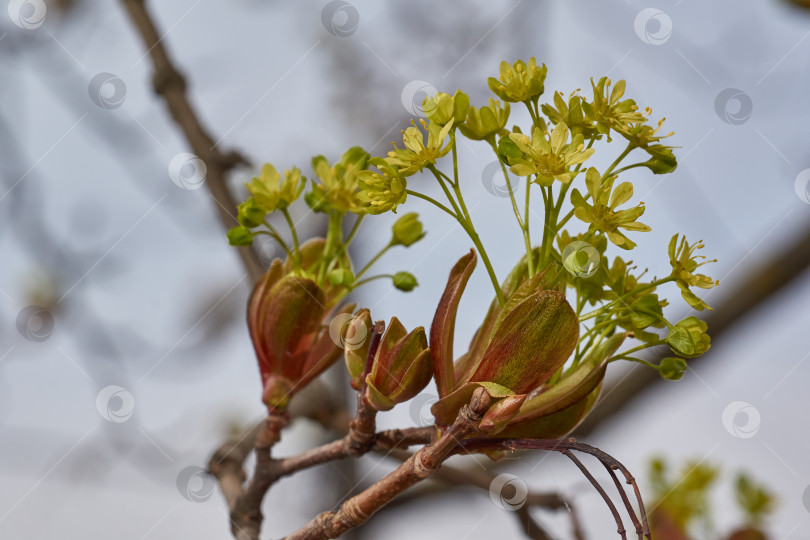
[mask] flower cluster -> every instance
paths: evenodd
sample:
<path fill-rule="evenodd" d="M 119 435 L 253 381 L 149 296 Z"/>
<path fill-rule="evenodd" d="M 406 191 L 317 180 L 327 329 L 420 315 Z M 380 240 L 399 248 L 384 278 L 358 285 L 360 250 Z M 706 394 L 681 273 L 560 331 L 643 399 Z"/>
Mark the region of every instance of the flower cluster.
<path fill-rule="evenodd" d="M 709 307 L 694 291 L 713 287 L 718 283 L 696 269 L 709 262 L 695 252 L 704 246 L 674 235 L 668 249 L 672 272 L 663 278 L 650 277 L 622 256 L 636 247 L 637 234 L 651 229 L 639 221 L 647 207 L 634 200 L 634 186 L 623 174 L 630 168 L 645 168 L 656 174 L 672 173 L 678 165 L 672 147 L 661 143 L 663 120 L 651 125 L 649 109 L 640 110 L 633 99 L 625 97 L 626 81 L 591 80 L 592 97 L 555 92 L 551 103 L 542 103 L 547 67 L 533 59 L 501 64 L 498 76 L 487 81 L 494 95 L 485 105 L 473 106 L 465 92 L 439 93 L 424 100 L 425 116 L 402 131 L 402 145 L 381 156 L 370 156 L 360 147 L 351 148 L 332 164 L 324 155 L 312 159 L 313 180 L 308 181 L 296 167 L 281 174 L 270 164 L 247 187 L 252 196 L 239 207 L 239 225 L 228 234 L 232 244 L 250 245 L 258 234 L 270 235 L 286 252 L 286 261 L 275 260 L 253 293 L 248 320 L 262 375 L 265 402 L 271 409 L 284 409 L 291 395 L 343 355 L 354 388 L 369 408 L 382 412 L 410 399 L 435 379 L 440 399 L 431 407 L 440 433 L 482 387 L 492 402 L 475 434 L 479 437 L 555 438 L 570 432 L 595 405 L 609 363 L 620 360 L 645 363 L 670 381 L 680 379 L 687 369 L 687 360 L 705 353 L 711 344 L 706 323 L 691 315 L 678 322 L 668 320 L 666 287 L 679 291 L 687 306 L 699 311 Z M 387 326 L 373 322 L 369 310 L 341 304 L 347 295 L 366 282 L 386 278 L 401 292 L 417 287 L 417 278 L 408 271 L 366 277 L 371 267 L 390 249 L 412 247 L 426 235 L 417 213 L 404 213 L 393 225 L 389 241 L 363 267 L 356 269 L 347 252 L 363 221 L 416 201 L 433 205 L 452 218 L 469 236 L 474 248 L 452 268 L 428 333 L 421 326 L 410 331 L 394 316 Z M 483 142 L 499 164 L 525 249 L 504 281 L 499 279 L 463 195 L 468 183 L 459 164 L 458 139 Z M 494 288 L 494 299 L 468 349 L 458 358 L 453 357 L 456 314 L 466 285 L 480 259 Z M 303 198 L 311 210 L 328 216 L 326 237 L 299 244 L 292 209 L 308 185 Z M 640 352 L 656 346 L 667 346 L 673 354 L 655 365 L 639 357 Z M 532 124 L 507 128 L 512 105 L 526 108 Z M 282 235 L 273 219 L 282 215 L 291 232 Z M 589 166 L 598 152 L 610 166 Z M 519 194 L 509 172 L 525 179 Z M 353 223 L 345 238 L 343 220 L 351 216 Z M 445 198 L 438 200 L 431 195 L 434 185 Z M 619 252 L 608 265 L 608 252 L 618 248 Z"/>

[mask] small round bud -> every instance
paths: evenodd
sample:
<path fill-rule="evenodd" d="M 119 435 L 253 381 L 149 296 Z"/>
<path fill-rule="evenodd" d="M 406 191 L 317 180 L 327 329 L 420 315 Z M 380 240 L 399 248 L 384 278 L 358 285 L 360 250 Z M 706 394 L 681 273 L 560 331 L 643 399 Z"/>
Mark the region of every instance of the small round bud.
<path fill-rule="evenodd" d="M 394 275 L 393 279 L 393 283 L 396 288 L 405 292 L 409 292 L 413 290 L 418 284 L 417 279 L 411 273 L 407 272 L 399 272 Z"/>
<path fill-rule="evenodd" d="M 424 237 L 426 233 L 423 230 L 423 226 L 418 218 L 418 214 L 414 213 L 409 213 L 404 215 L 395 222 L 392 228 L 393 236 L 391 243 L 392 246 L 401 245 L 408 247 L 415 243 Z"/>
<path fill-rule="evenodd" d="M 230 245 L 237 246 L 250 246 L 252 243 L 253 235 L 247 227 L 242 226 L 238 226 L 229 230 L 227 235 Z"/>
<path fill-rule="evenodd" d="M 687 368 L 687 365 L 684 359 L 676 357 L 668 357 L 663 359 L 659 365 L 659 374 L 665 379 L 674 381 L 681 379 Z"/>
<path fill-rule="evenodd" d="M 329 274 L 329 279 L 330 283 L 334 286 L 343 286 L 350 287 L 354 282 L 355 278 L 353 273 L 351 270 L 344 268 L 339 268 L 332 270 Z"/>
<path fill-rule="evenodd" d="M 239 224 L 247 228 L 253 228 L 262 224 L 266 215 L 266 211 L 259 206 L 252 196 L 238 206 L 238 215 L 237 217 Z"/>

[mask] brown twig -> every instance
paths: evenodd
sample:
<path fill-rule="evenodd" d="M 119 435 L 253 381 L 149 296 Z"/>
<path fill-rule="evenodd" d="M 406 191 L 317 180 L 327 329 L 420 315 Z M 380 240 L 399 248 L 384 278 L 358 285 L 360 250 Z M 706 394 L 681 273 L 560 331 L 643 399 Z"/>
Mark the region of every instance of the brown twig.
<path fill-rule="evenodd" d="M 236 499 L 231 507 L 231 525 L 233 536 L 239 540 L 258 540 L 263 518 L 261 511 L 261 503 L 270 486 L 275 481 L 261 472 L 270 466 L 273 461 L 271 454 L 271 449 L 280 438 L 281 431 L 288 422 L 288 417 L 284 414 L 271 412 L 257 433 L 254 445 L 256 456 L 256 462 L 254 475 L 247 486 Z"/>
<path fill-rule="evenodd" d="M 253 429 L 237 441 L 230 441 L 224 444 L 214 453 L 209 463 L 209 472 L 216 477 L 231 511 L 232 530 L 234 537 L 240 540 L 258 540 L 262 521 L 261 503 L 269 488 L 281 478 L 320 464 L 358 456 L 352 448 L 349 434 L 335 441 L 288 458 L 272 459 L 270 449 L 278 439 L 278 433 L 285 423 L 277 420 L 270 416 L 267 423 Z M 435 432 L 431 426 L 425 428 L 397 429 L 380 432 L 373 436 L 373 445 L 367 450 L 388 451 L 394 448 L 420 444 L 429 444 Z M 249 452 L 249 441 L 255 441 L 257 460 L 253 477 L 247 487 L 243 489 L 245 475 L 242 466 Z"/>
<path fill-rule="evenodd" d="M 349 430 L 346 440 L 348 446 L 347 450 L 354 456 L 361 456 L 368 452 L 373 445 L 376 428 L 376 417 L 377 411 L 365 400 L 366 386 L 366 377 L 372 371 L 373 362 L 380 344 L 385 328 L 385 322 L 378 321 L 373 325 L 365 367 L 361 377 L 361 384 L 357 396 L 357 409 L 356 418 L 350 423 Z"/>
<path fill-rule="evenodd" d="M 204 162 L 207 170 L 205 182 L 216 203 L 218 215 L 224 227 L 228 229 L 235 225 L 236 203 L 227 187 L 226 178 L 228 172 L 237 165 L 247 163 L 246 159 L 236 151 L 222 152 L 203 126 L 198 115 L 187 98 L 185 78 L 175 66 L 165 47 L 159 32 L 145 4 L 145 0 L 122 0 L 131 21 L 140 35 L 150 57 L 154 68 L 153 83 L 155 92 L 162 97 L 174 121 L 182 131 L 194 154 Z M 250 256 L 250 247 L 240 247 L 238 251 L 245 268 L 254 283 L 263 273 L 263 268 Z"/>
<path fill-rule="evenodd" d="M 483 439 L 469 439 L 458 446 L 457 451 L 503 450 L 512 451 L 519 449 L 536 449 L 561 452 L 573 460 L 604 498 L 604 491 L 598 484 L 591 480 L 592 476 L 580 467 L 581 463 L 571 454 L 572 450 L 592 455 L 605 466 L 611 470 L 620 470 L 624 476 L 626 483 L 633 486 L 635 496 L 638 502 L 642 525 L 640 535 L 650 539 L 650 531 L 646 512 L 637 482 L 623 464 L 602 450 L 570 438 L 568 439 L 545 440 L 535 439 L 505 439 L 501 440 Z M 619 533 L 624 537 L 623 526 L 617 518 Z M 613 513 L 616 508 L 610 500 L 605 500 Z M 617 487 L 621 488 L 620 483 L 616 482 Z"/>
<path fill-rule="evenodd" d="M 374 485 L 343 503 L 336 512 L 324 512 L 300 529 L 288 536 L 285 540 L 324 540 L 328 538 L 336 538 L 351 529 L 363 524 L 375 513 L 402 492 L 435 473 L 446 458 L 450 456 L 465 437 L 477 430 L 482 417 L 490 403 L 489 395 L 480 387 L 474 394 L 470 404 L 463 407 L 459 413 L 453 425 L 437 440 L 419 450 L 405 462 Z"/>
<path fill-rule="evenodd" d="M 544 530 L 530 515 L 531 508 L 537 508 L 545 510 L 568 510 L 572 528 L 572 537 L 576 540 L 583 540 L 584 536 L 573 504 L 558 493 L 529 492 L 526 497 L 525 504 L 514 513 L 524 528 L 525 535 L 531 539 L 548 537 Z M 448 486 L 472 486 L 488 492 L 497 474 L 484 470 L 473 469 L 467 470 L 444 464 L 432 478 L 445 486 L 433 484 L 432 489 L 438 493 L 444 490 Z M 385 452 L 385 456 L 405 462 L 413 453 L 403 449 L 394 449 Z M 413 498 L 418 499 L 429 493 L 429 488 L 425 487 Z M 403 502 L 407 497 L 401 497 L 390 506 Z"/>

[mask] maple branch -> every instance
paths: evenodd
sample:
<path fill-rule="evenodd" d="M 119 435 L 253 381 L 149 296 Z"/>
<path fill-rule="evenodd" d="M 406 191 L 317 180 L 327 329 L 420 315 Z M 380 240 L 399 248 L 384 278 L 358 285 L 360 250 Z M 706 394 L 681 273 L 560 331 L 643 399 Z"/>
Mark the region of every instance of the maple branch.
<path fill-rule="evenodd" d="M 304 526 L 285 538 L 285 540 L 322 540 L 338 537 L 347 531 L 363 524 L 375 513 L 408 488 L 433 475 L 447 458 L 452 455 L 464 438 L 477 430 L 480 422 L 490 403 L 490 397 L 482 387 L 475 391 L 470 403 L 462 408 L 452 426 L 438 440 L 421 448 L 406 461 L 382 479 L 367 489 L 343 503 L 336 512 L 324 512 Z"/>

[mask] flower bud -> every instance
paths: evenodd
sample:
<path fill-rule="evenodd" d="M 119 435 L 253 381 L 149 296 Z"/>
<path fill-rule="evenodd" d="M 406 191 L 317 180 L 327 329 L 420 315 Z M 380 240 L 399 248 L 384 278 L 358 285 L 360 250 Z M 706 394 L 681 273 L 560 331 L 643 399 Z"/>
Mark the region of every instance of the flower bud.
<path fill-rule="evenodd" d="M 266 212 L 256 201 L 252 196 L 238 206 L 238 214 L 237 218 L 240 225 L 249 228 L 257 227 L 262 224 L 265 218 Z"/>
<path fill-rule="evenodd" d="M 263 397 L 268 408 L 282 409 L 286 407 L 293 392 L 303 387 L 333 363 L 340 356 L 341 348 L 331 340 L 328 330 L 322 323 L 327 313 L 325 293 L 313 280 L 293 275 L 284 275 L 281 262 L 276 259 L 256 286 L 249 302 L 248 313 L 248 327 L 258 360 L 264 388 Z M 352 310 L 354 306 L 346 306 L 343 311 Z"/>
<path fill-rule="evenodd" d="M 372 322 L 368 308 L 356 312 L 354 316 L 342 323 L 339 329 L 339 338 L 344 350 L 344 358 L 350 377 L 351 386 L 356 390 L 360 389 L 362 376 L 365 369 L 369 350 Z"/>
<path fill-rule="evenodd" d="M 667 357 L 661 361 L 658 367 L 660 375 L 665 379 L 675 381 L 681 379 L 687 368 L 687 365 L 684 359 L 677 357 Z"/>
<path fill-rule="evenodd" d="M 227 234 L 230 245 L 237 246 L 248 246 L 252 245 L 253 235 L 247 227 L 240 225 L 229 230 Z"/>
<path fill-rule="evenodd" d="M 577 343 L 579 332 L 579 320 L 562 293 L 545 289 L 545 272 L 540 272 L 517 287 L 497 315 L 488 315 L 482 330 L 489 335 L 477 335 L 468 354 L 453 365 L 451 357 L 454 322 L 459 300 L 475 264 L 475 253 L 471 251 L 453 268 L 431 329 L 431 344 L 436 358 L 435 371 L 441 400 L 431 408 L 440 425 L 450 423 L 476 386 L 483 386 L 493 398 L 505 398 L 503 404 L 495 403 L 497 408 L 484 424 L 490 428 L 500 427 L 508 421 L 522 395 L 546 382 L 564 365 Z"/>
<path fill-rule="evenodd" d="M 371 406 L 380 411 L 390 410 L 394 405 L 411 399 L 427 386 L 433 375 L 433 359 L 427 344 L 427 339 L 423 328 L 419 327 L 409 333 L 395 316 L 383 335 L 373 361 L 371 373 L 366 377 L 367 388 L 365 398 Z"/>
<path fill-rule="evenodd" d="M 391 242 L 392 246 L 400 245 L 408 247 L 412 245 L 423 238 L 426 234 L 423 230 L 423 224 L 419 221 L 417 213 L 407 213 L 398 219 L 392 227 L 393 236 Z"/>
<path fill-rule="evenodd" d="M 470 106 L 465 122 L 458 126 L 463 135 L 472 140 L 487 140 L 493 137 L 504 128 L 508 120 L 510 109 L 509 103 L 502 104 L 498 101 L 490 98 L 488 106 L 484 106 L 479 109 L 475 107 Z"/>
<path fill-rule="evenodd" d="M 443 126 L 452 120 L 456 124 L 463 122 L 466 117 L 469 106 L 469 99 L 467 95 L 458 89 L 454 96 L 441 92 L 428 97 L 424 100 L 422 109 L 429 120 Z"/>
<path fill-rule="evenodd" d="M 403 272 L 397 272 L 393 277 L 393 283 L 396 288 L 405 292 L 409 292 L 413 290 L 418 284 L 417 279 L 413 275 L 408 272 L 401 271 Z"/>
<path fill-rule="evenodd" d="M 672 351 L 681 356 L 687 358 L 694 358 L 703 354 L 710 348 L 711 342 L 710 336 L 706 334 L 707 328 L 707 323 L 693 316 L 691 316 L 679 322 L 671 328 L 669 330 L 666 341 Z"/>
<path fill-rule="evenodd" d="M 336 268 L 329 273 L 329 279 L 330 283 L 334 286 L 341 286 L 350 287 L 354 282 L 354 276 L 353 272 L 349 269 L 345 268 Z"/>
<path fill-rule="evenodd" d="M 544 84 L 547 72 L 545 63 L 538 67 L 536 60 L 533 56 L 527 64 L 520 59 L 511 65 L 505 61 L 501 62 L 500 68 L 499 79 L 489 77 L 488 82 L 491 91 L 506 102 L 525 102 L 538 97 L 544 92 Z"/>

